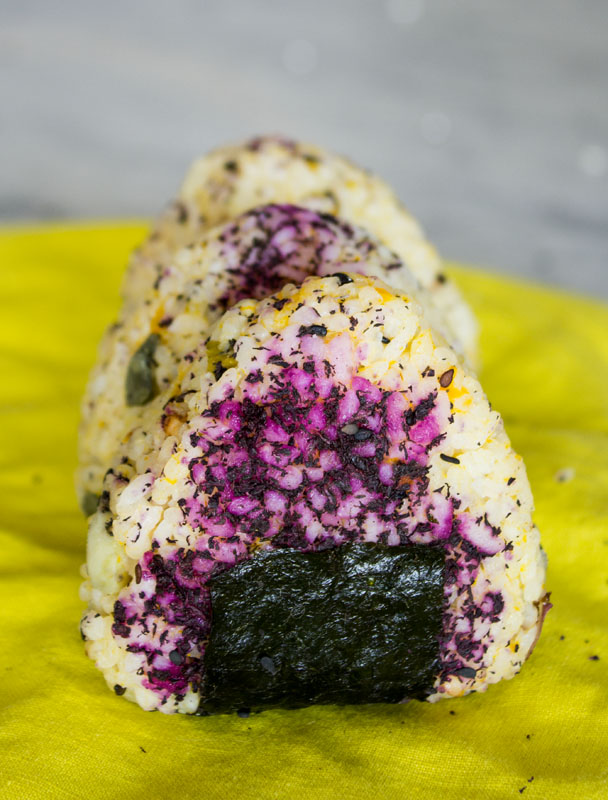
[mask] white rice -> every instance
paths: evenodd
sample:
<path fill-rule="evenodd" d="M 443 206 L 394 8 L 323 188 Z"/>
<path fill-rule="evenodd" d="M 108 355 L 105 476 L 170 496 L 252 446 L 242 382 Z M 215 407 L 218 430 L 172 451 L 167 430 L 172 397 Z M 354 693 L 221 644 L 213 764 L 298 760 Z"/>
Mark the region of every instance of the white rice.
<path fill-rule="evenodd" d="M 202 235 L 195 245 L 186 246 L 153 270 L 138 269 L 137 302 L 126 302 L 117 323 L 109 328 L 101 344 L 98 361 L 93 371 L 84 397 L 79 442 L 79 463 L 77 487 L 81 500 L 98 496 L 104 473 L 113 465 L 120 446 L 138 426 L 148 427 L 173 392 L 181 358 L 207 333 L 209 326 L 232 303 L 243 296 L 264 297 L 287 281 L 298 281 L 311 274 L 328 274 L 342 270 L 379 277 L 396 288 L 416 295 L 424 308 L 429 322 L 457 348 L 458 342 L 445 318 L 434 302 L 433 295 L 421 285 L 398 257 L 365 230 L 317 213 L 295 207 L 272 206 L 255 209 Z M 156 339 L 153 371 L 158 395 L 143 405 L 128 406 L 125 390 L 128 370 L 134 354 L 151 335 Z"/>
<path fill-rule="evenodd" d="M 300 286 L 288 285 L 266 300 L 242 300 L 216 321 L 209 337 L 190 329 L 190 306 L 176 307 L 172 322 L 193 338 L 174 376 L 173 400 L 157 398 L 156 423 L 133 429 L 116 454 L 113 468 L 105 477 L 101 505 L 90 521 L 87 565 L 82 595 L 90 606 L 81 623 L 87 651 L 116 692 L 148 709 L 192 714 L 199 706 L 205 640 L 189 617 L 184 599 L 193 581 L 192 602 L 203 602 L 208 571 L 218 562 L 230 564 L 280 543 L 287 511 L 300 548 L 315 549 L 320 541 L 443 544 L 446 549 L 445 609 L 438 670 L 429 701 L 481 690 L 518 672 L 535 643 L 546 607 L 544 591 L 545 562 L 532 518 L 532 499 L 522 460 L 513 452 L 500 419 L 465 363 L 432 327 L 416 298 L 365 276 L 309 278 Z M 400 492 L 398 506 L 386 505 L 386 515 L 368 508 L 379 481 L 399 491 L 398 466 L 412 467 L 411 487 Z M 263 468 L 263 495 L 249 490 L 237 497 L 240 483 L 231 484 L 229 465 L 248 464 L 248 458 Z M 247 417 L 244 408 L 264 410 L 271 422 L 261 423 L 249 451 L 234 437 Z M 291 402 L 296 433 L 286 445 L 285 432 L 272 416 L 286 413 Z M 347 451 L 331 444 L 363 428 L 368 432 Z M 329 513 L 322 497 L 334 486 L 337 506 Z M 209 476 L 224 474 L 220 490 Z M 196 624 L 204 626 L 205 611 L 199 608 Z M 351 489 L 335 489 L 346 475 Z M 172 590 L 158 588 L 173 575 Z M 316 443 L 306 458 L 302 455 L 310 440 Z M 365 475 L 373 475 L 375 483 L 367 486 Z M 328 447 L 319 450 L 321 433 Z M 382 440 L 387 449 L 372 449 Z"/>

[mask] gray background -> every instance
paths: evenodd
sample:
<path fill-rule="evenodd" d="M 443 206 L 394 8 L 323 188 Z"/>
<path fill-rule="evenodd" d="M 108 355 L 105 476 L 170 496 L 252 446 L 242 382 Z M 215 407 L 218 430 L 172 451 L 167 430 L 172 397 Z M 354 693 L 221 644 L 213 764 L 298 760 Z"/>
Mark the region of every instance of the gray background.
<path fill-rule="evenodd" d="M 0 219 L 4 221 L 154 215 L 175 190 L 191 158 L 213 146 L 257 133 L 276 132 L 310 140 L 343 153 L 389 179 L 444 255 L 608 297 L 608 1 L 602 0 L 308 0 L 301 2 L 262 0 L 175 0 L 169 1 L 0 0 Z"/>

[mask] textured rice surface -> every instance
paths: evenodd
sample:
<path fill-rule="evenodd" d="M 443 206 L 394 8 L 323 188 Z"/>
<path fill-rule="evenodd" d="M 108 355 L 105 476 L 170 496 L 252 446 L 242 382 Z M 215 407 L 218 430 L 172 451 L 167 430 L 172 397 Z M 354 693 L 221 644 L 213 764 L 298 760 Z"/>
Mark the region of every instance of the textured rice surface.
<path fill-rule="evenodd" d="M 288 285 L 264 301 L 243 300 L 217 320 L 208 343 L 200 343 L 183 359 L 177 396 L 161 411 L 154 434 L 140 428 L 126 442 L 114 469 L 106 475 L 100 508 L 91 519 L 83 596 L 90 605 L 81 625 L 87 651 L 115 690 L 149 710 L 196 712 L 211 611 L 206 583 L 216 566 L 233 564 L 265 548 L 288 547 L 310 551 L 356 541 L 396 544 L 419 543 L 444 547 L 446 558 L 443 619 L 436 679 L 429 700 L 466 694 L 517 673 L 537 639 L 544 613 L 544 558 L 531 516 L 532 500 L 522 460 L 511 449 L 500 418 L 458 356 L 431 330 L 417 301 L 371 279 L 355 275 L 308 279 L 300 286 Z M 167 432 L 166 421 L 178 412 L 180 424 Z M 149 448 L 149 435 L 157 436 L 155 448 Z"/>
<path fill-rule="evenodd" d="M 396 255 L 367 232 L 331 216 L 292 206 L 273 205 L 254 209 L 207 233 L 198 242 L 177 252 L 161 268 L 140 272 L 138 286 L 138 303 L 125 303 L 118 322 L 108 330 L 101 344 L 98 362 L 92 373 L 83 403 L 79 448 L 78 492 L 81 498 L 98 495 L 105 472 L 112 464 L 120 444 L 130 436 L 133 429 L 155 419 L 169 397 L 174 393 L 180 360 L 207 332 L 209 325 L 230 306 L 244 297 L 262 298 L 289 282 L 300 282 L 310 274 L 325 275 L 340 271 L 357 272 L 381 278 L 397 289 L 416 294 L 432 326 L 449 339 L 452 333 L 428 292 L 423 288 Z M 128 405 L 126 387 L 129 366 L 136 352 L 146 341 L 150 348 L 149 379 L 137 405 Z"/>
<path fill-rule="evenodd" d="M 393 250 L 431 294 L 433 302 L 444 317 L 451 343 L 459 353 L 464 353 L 475 365 L 477 346 L 477 326 L 472 313 L 458 290 L 443 273 L 441 261 L 414 218 L 404 209 L 391 189 L 384 181 L 334 154 L 312 145 L 275 137 L 261 137 L 238 145 L 221 148 L 198 160 L 191 166 L 175 201 L 161 217 L 149 237 L 134 255 L 128 270 L 124 287 L 125 301 L 138 304 L 141 292 L 155 279 L 157 272 L 170 263 L 176 250 L 199 239 L 202 232 L 209 227 L 224 222 L 253 207 L 269 203 L 291 203 L 334 215 L 365 228 Z"/>

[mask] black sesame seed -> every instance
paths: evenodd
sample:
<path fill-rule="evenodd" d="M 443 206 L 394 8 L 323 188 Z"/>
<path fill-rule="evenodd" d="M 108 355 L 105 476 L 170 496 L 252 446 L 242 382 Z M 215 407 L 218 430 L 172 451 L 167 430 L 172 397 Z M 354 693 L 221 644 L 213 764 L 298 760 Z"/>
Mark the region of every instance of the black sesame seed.
<path fill-rule="evenodd" d="M 446 455 L 447 454 L 440 454 L 440 458 L 445 461 L 449 463 L 457 464 L 461 464 L 458 458 Z"/>
<path fill-rule="evenodd" d="M 454 370 L 453 368 L 444 372 L 440 377 L 440 384 L 442 388 L 447 388 L 452 382 L 454 375 Z"/>
<path fill-rule="evenodd" d="M 121 696 L 126 692 L 126 687 L 117 684 L 113 687 L 116 694 L 116 695 Z"/>
<path fill-rule="evenodd" d="M 340 272 L 338 272 L 331 275 L 330 277 L 334 277 L 334 278 L 338 279 L 340 286 L 353 282 L 352 278 L 347 274 Z"/>

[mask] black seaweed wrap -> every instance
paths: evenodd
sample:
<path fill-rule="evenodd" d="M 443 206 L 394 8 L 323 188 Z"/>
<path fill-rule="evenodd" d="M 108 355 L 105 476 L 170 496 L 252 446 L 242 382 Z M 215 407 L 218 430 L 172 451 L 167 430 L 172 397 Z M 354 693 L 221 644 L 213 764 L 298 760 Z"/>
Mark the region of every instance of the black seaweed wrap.
<path fill-rule="evenodd" d="M 443 600 L 445 550 L 424 545 L 390 546 L 358 543 L 306 554 L 292 549 L 269 550 L 214 576 L 211 581 L 212 625 L 204 661 L 204 682 L 202 712 L 228 712 L 243 708 L 298 707 L 317 703 L 334 704 L 397 702 L 411 697 L 422 698 L 430 693 L 437 671 Z"/>

